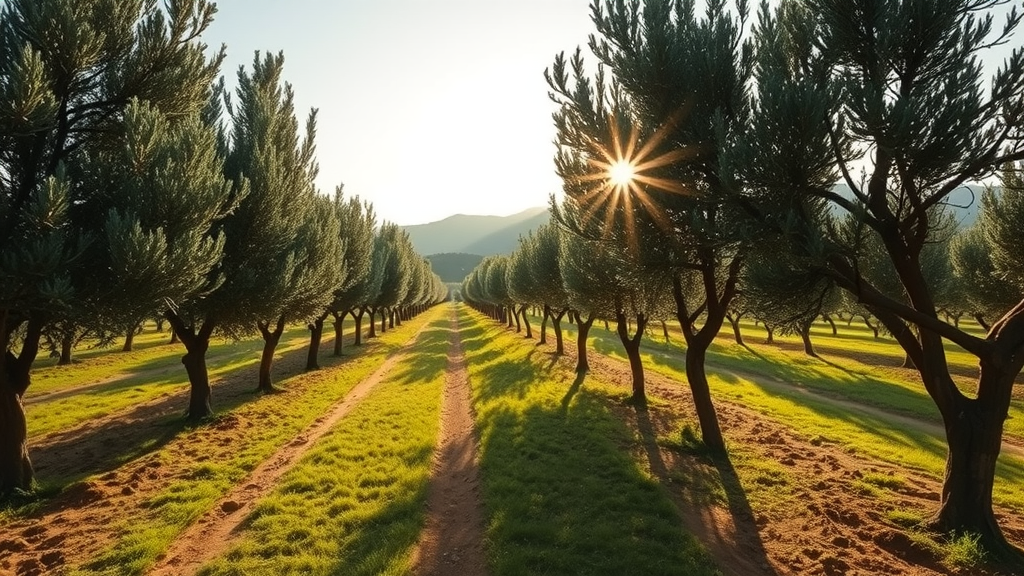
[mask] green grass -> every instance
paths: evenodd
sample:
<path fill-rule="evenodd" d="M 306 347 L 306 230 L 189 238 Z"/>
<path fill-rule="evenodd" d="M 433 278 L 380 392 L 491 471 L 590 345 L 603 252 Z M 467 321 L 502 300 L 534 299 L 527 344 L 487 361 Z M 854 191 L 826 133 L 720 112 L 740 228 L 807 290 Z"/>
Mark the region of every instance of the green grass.
<path fill-rule="evenodd" d="M 249 519 L 240 544 L 199 572 L 204 575 L 296 574 L 395 575 L 408 573 L 410 555 L 423 524 L 427 484 L 433 447 L 435 443 L 448 346 L 448 318 L 435 320 L 418 341 L 416 354 L 400 361 L 393 376 L 383 383 L 290 471 L 273 494 L 262 501 Z"/>
<path fill-rule="evenodd" d="M 463 339 L 480 437 L 484 503 L 489 519 L 486 537 L 493 576 L 532 574 L 559 575 L 696 575 L 716 573 L 710 558 L 697 541 L 683 530 L 679 516 L 662 487 L 634 462 L 631 453 L 638 440 L 612 409 L 613 403 L 621 403 L 624 396 L 589 379 L 572 383 L 548 371 L 552 359 L 540 349 L 526 344 L 480 315 L 460 306 Z"/>
<path fill-rule="evenodd" d="M 35 382 L 42 380 L 44 384 L 35 395 L 42 391 L 54 392 L 110 379 L 114 375 L 120 375 L 117 379 L 62 397 L 47 400 L 44 395 L 36 402 L 25 406 L 29 437 L 67 430 L 79 424 L 153 400 L 161 396 L 188 389 L 188 379 L 180 360 L 185 351 L 182 345 L 176 344 L 147 349 L 132 357 L 114 351 L 71 366 L 59 366 L 41 370 L 39 375 L 34 374 L 32 390 L 37 388 Z M 260 337 L 239 341 L 216 339 L 207 354 L 209 374 L 216 394 L 216 379 L 238 370 L 257 365 L 264 343 Z M 305 326 L 291 326 L 283 333 L 276 356 L 308 347 L 309 333 Z"/>
<path fill-rule="evenodd" d="M 396 351 L 423 323 L 441 313 L 436 308 L 373 340 L 345 359 L 342 366 L 334 368 L 340 361 L 334 358 L 322 362 L 323 370 L 330 370 L 330 382 L 304 386 L 302 375 L 280 382 L 288 393 L 265 396 L 222 411 L 218 419 L 207 425 L 183 433 L 152 456 L 164 466 L 185 463 L 186 471 L 162 492 L 151 497 L 144 513 L 129 519 L 118 530 L 121 535 L 113 546 L 94 559 L 88 560 L 74 572 L 74 576 L 95 575 L 141 575 L 179 533 L 209 508 L 248 473 L 292 438 L 379 366 L 388 355 Z M 246 427 L 244 442 L 225 446 L 215 442 L 200 443 L 210 429 L 215 437 L 217 422 L 235 416 L 252 425 Z"/>
<path fill-rule="evenodd" d="M 806 386 L 832 387 L 837 395 L 844 391 L 837 369 L 817 359 L 781 352 L 775 361 L 767 361 L 734 344 L 717 342 L 709 355 L 709 382 L 713 397 L 745 406 L 792 428 L 811 440 L 837 443 L 847 450 L 872 458 L 921 471 L 936 479 L 942 479 L 945 464 L 946 446 L 944 437 L 917 430 L 886 417 L 829 402 L 827 398 L 808 393 L 795 386 L 770 385 L 723 371 L 715 371 L 714 366 L 725 364 L 722 349 L 729 348 L 729 364 L 741 373 L 775 376 L 781 371 L 789 371 L 794 381 Z M 1018 489 L 1024 481 L 1024 461 L 1003 452 L 997 464 L 994 502 L 1018 513 L 1024 513 L 1024 492 Z M 646 337 L 641 351 L 645 369 L 656 371 L 685 385 L 684 353 L 678 346 L 681 337 L 669 344 Z M 624 360 L 624 353 L 616 335 L 596 325 L 591 331 L 590 346 L 601 353 Z M 858 379 L 866 394 L 876 391 L 882 398 L 887 393 L 910 394 L 903 386 L 880 384 L 876 381 L 847 374 L 847 378 Z M 919 399 L 923 405 L 932 401 L 924 396 Z M 873 485 L 864 483 L 863 489 L 870 490 Z"/>

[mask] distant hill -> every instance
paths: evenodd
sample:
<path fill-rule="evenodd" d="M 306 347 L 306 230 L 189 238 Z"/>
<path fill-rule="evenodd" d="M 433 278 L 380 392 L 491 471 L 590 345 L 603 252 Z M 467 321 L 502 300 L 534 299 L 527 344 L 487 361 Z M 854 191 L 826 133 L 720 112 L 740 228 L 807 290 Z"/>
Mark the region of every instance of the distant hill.
<path fill-rule="evenodd" d="M 971 184 L 962 186 L 954 190 L 947 198 L 946 204 L 955 216 L 957 221 L 962 227 L 969 226 L 977 219 L 981 201 L 981 196 L 985 186 Z M 833 187 L 837 192 L 848 198 L 852 198 L 853 194 L 848 185 L 841 183 Z M 842 210 L 836 207 L 836 211 L 842 213 Z"/>
<path fill-rule="evenodd" d="M 536 207 L 508 216 L 487 216 L 456 214 L 439 221 L 417 225 L 404 226 L 417 252 L 424 255 L 445 254 L 474 254 L 482 256 L 511 253 L 518 245 L 518 238 L 548 221 L 549 215 L 546 207 Z"/>
<path fill-rule="evenodd" d="M 442 253 L 425 256 L 430 262 L 433 271 L 440 277 L 443 282 L 450 283 L 461 283 L 466 276 L 482 261 L 483 256 L 477 254 L 457 253 Z"/>

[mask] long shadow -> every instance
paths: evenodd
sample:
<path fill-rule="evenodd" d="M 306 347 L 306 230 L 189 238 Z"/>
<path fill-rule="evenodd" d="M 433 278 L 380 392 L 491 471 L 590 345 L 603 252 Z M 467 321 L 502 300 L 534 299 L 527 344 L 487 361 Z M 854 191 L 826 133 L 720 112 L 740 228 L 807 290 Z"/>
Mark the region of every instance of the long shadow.
<path fill-rule="evenodd" d="M 581 389 L 586 377 L 586 372 L 579 372 L 569 389 L 567 390 L 560 403 L 562 413 L 565 414 L 568 412 L 569 406 L 573 399 Z"/>
<path fill-rule="evenodd" d="M 711 454 L 696 440 L 690 442 L 694 453 L 688 458 L 680 458 L 671 469 L 662 456 L 650 411 L 645 406 L 634 406 L 634 411 L 644 450 L 651 472 L 669 492 L 676 501 L 680 514 L 690 516 L 686 520 L 688 524 L 701 523 L 708 539 L 715 540 L 708 543 L 721 554 L 743 559 L 743 576 L 777 576 L 777 572 L 771 568 L 747 495 L 727 454 Z M 708 526 L 710 515 L 701 513 L 718 504 L 725 505 L 729 510 L 735 530 L 735 537 L 717 538 L 717 526 Z M 725 502 L 717 501 L 715 488 L 720 485 L 725 493 Z M 673 480 L 678 477 L 684 478 L 683 488 L 677 488 L 680 483 Z M 713 463 L 716 474 L 704 462 Z"/>
<path fill-rule="evenodd" d="M 548 372 L 544 355 L 527 360 L 528 343 L 519 348 L 506 347 L 502 360 L 479 362 L 480 349 L 466 351 L 481 443 L 480 457 L 493 576 L 525 574 L 615 576 L 623 574 L 647 574 L 699 576 L 715 573 L 711 563 L 694 538 L 688 535 L 668 497 L 642 472 L 624 447 L 631 443 L 632 432 L 610 408 L 609 399 L 582 387 L 586 374 L 578 374 L 569 390 Z"/>
<path fill-rule="evenodd" d="M 159 449 L 191 426 L 184 418 L 189 391 L 186 383 L 174 393 L 134 407 L 124 412 L 101 419 L 98 423 L 90 422 L 46 436 L 44 444 L 29 447 L 39 482 L 48 487 L 68 485 L 88 476 L 107 472 Z M 214 407 L 219 415 L 224 415 L 255 398 L 256 367 L 246 365 L 224 373 L 213 384 Z M 282 380 L 304 373 L 306 349 L 301 347 L 282 354 L 275 362 L 275 379 Z M 359 355 L 336 356 L 328 355 L 334 344 L 332 339 L 321 344 L 321 369 L 343 365 L 356 359 Z"/>

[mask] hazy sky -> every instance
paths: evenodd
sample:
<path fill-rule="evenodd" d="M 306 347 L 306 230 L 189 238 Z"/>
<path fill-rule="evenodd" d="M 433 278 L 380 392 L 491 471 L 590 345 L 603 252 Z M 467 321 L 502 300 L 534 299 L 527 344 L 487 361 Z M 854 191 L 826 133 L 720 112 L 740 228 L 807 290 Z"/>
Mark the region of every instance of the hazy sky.
<path fill-rule="evenodd" d="M 223 71 L 232 87 L 240 64 L 250 68 L 255 50 L 285 53 L 285 79 L 293 85 L 302 121 L 311 106 L 319 108 L 318 155 L 321 171 L 318 184 L 324 193 L 332 193 L 337 184 L 344 183 L 346 193 L 372 201 L 379 218 L 407 225 L 434 221 L 455 213 L 505 215 L 547 203 L 549 195 L 561 189 L 553 170 L 554 130 L 551 115 L 555 107 L 548 98 L 543 73 L 559 51 L 572 52 L 592 31 L 587 0 L 217 0 L 219 14 L 203 39 L 212 46 L 227 45 L 228 55 Z M 986 55 L 989 74 L 1024 35 L 1022 30 L 1007 46 Z"/>
<path fill-rule="evenodd" d="M 212 46 L 227 44 L 228 58 L 222 70 L 232 85 L 240 64 L 250 69 L 254 50 L 285 51 L 285 79 L 293 85 L 302 121 L 311 106 L 319 108 L 317 147 L 321 171 L 318 183 L 323 192 L 332 192 L 337 184 L 344 183 L 346 192 L 372 201 L 380 218 L 404 224 L 433 221 L 455 213 L 504 215 L 547 203 L 548 196 L 560 188 L 560 180 L 553 174 L 553 104 L 549 101 L 543 72 L 558 51 L 573 51 L 592 31 L 587 0 L 217 0 L 219 14 L 203 39 Z"/>

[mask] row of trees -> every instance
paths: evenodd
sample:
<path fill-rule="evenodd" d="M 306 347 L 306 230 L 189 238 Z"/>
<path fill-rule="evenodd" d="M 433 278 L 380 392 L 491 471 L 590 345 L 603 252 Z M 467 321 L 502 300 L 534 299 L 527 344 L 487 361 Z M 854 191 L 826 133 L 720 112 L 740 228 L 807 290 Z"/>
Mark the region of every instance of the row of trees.
<path fill-rule="evenodd" d="M 240 69 L 233 98 L 217 78 L 225 49 L 208 53 L 200 37 L 212 21 L 216 6 L 202 0 L 170 0 L 162 7 L 146 0 L 13 0 L 0 9 L 0 351 L 0 493 L 31 488 L 33 475 L 28 453 L 23 399 L 43 334 L 56 331 L 125 334 L 156 313 L 166 319 L 187 351 L 182 360 L 190 380 L 189 418 L 202 420 L 213 412 L 205 357 L 212 336 L 260 333 L 265 341 L 258 388 L 272 391 L 271 364 L 277 344 L 287 322 L 309 321 L 312 332 L 309 366 L 314 368 L 323 320 L 332 313 L 338 321 L 336 351 L 340 353 L 341 318 L 376 313 L 395 322 L 445 298 L 447 290 L 396 225 L 377 226 L 371 206 L 336 191 L 333 198 L 319 193 L 314 183 L 318 170 L 315 153 L 316 111 L 312 109 L 302 127 L 296 116 L 292 86 L 282 81 L 284 55 L 256 54 L 250 70 Z"/>
<path fill-rule="evenodd" d="M 706 445 L 725 449 L 703 367 L 706 351 L 731 310 L 752 309 L 775 325 L 807 321 L 847 299 L 875 319 L 901 345 L 942 415 L 949 449 L 940 506 L 931 523 L 938 530 L 975 532 L 992 553 L 1020 561 L 1019 552 L 1006 542 L 992 514 L 991 489 L 1014 380 L 1024 365 L 1024 197 L 1017 163 L 1024 158 L 1024 51 L 1016 48 L 985 84 L 980 63 L 988 50 L 1008 42 L 1022 17 L 1013 9 L 998 28 L 989 12 L 1004 0 L 899 1 L 875 0 L 785 0 L 772 7 L 762 1 L 751 26 L 747 1 L 709 0 L 699 15 L 692 0 L 651 0 L 640 2 L 595 1 L 591 8 L 596 31 L 588 45 L 600 66 L 589 74 L 581 52 L 557 56 L 546 76 L 556 104 L 557 169 L 564 182 L 564 201 L 552 209 L 559 228 L 562 289 L 552 304 L 617 317 L 624 344 L 638 337 L 646 320 L 665 311 L 675 316 L 686 340 L 686 371 Z M 967 183 L 996 176 L 1002 171 L 1002 189 L 983 194 L 979 223 L 959 232 L 948 208 L 952 193 Z M 943 343 L 954 342 L 978 358 L 980 371 L 976 394 L 961 391 L 950 376 Z M 496 305 L 510 307 L 517 279 L 506 276 L 505 288 L 490 284 L 492 263 L 485 274 L 472 274 L 463 293 Z M 990 326 L 980 337 L 945 319 L 960 312 L 975 314 Z M 627 317 L 640 332 L 629 335 Z"/>

